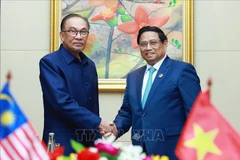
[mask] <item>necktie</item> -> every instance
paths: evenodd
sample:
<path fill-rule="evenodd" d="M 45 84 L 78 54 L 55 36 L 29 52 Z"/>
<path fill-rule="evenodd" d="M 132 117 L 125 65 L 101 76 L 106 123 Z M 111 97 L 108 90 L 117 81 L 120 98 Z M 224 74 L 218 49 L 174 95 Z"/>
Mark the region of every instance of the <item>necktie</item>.
<path fill-rule="evenodd" d="M 156 69 L 153 67 L 151 67 L 147 70 L 149 71 L 149 75 L 146 87 L 144 93 L 142 101 L 142 108 L 144 108 L 146 101 L 152 85 L 152 76 Z"/>

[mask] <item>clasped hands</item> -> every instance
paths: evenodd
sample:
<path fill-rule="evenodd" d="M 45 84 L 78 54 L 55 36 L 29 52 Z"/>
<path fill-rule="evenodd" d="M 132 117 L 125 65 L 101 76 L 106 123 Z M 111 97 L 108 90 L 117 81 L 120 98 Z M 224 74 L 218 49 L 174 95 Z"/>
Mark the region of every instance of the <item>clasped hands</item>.
<path fill-rule="evenodd" d="M 107 122 L 103 120 L 102 120 L 98 128 L 101 135 L 106 139 L 112 135 L 113 134 L 116 138 L 118 134 L 118 131 L 116 125 L 115 126 L 114 122 Z"/>

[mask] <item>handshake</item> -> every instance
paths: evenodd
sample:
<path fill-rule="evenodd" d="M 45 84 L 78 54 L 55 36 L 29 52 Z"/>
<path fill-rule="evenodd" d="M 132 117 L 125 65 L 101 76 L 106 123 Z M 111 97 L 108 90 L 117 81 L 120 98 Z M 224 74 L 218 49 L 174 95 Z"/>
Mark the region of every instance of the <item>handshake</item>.
<path fill-rule="evenodd" d="M 116 138 L 118 134 L 118 131 L 116 125 L 115 126 L 114 122 L 107 122 L 103 120 L 102 120 L 98 128 L 99 131 L 102 136 L 106 139 L 110 137 L 112 135 L 114 135 Z"/>

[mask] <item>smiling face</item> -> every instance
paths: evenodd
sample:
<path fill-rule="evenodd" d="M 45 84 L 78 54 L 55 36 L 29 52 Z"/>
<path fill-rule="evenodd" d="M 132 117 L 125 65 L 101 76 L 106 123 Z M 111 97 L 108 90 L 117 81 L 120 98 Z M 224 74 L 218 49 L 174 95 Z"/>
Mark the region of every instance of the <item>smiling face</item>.
<path fill-rule="evenodd" d="M 147 31 L 143 33 L 142 34 L 139 40 L 139 46 L 142 58 L 150 65 L 152 66 L 162 59 L 165 56 L 168 43 L 166 39 L 163 43 L 159 40 L 158 33 L 153 31 Z"/>
<path fill-rule="evenodd" d="M 65 25 L 62 32 L 60 32 L 60 37 L 62 41 L 64 47 L 70 52 L 74 55 L 79 58 L 79 52 L 80 52 L 85 48 L 88 35 L 86 37 L 82 37 L 79 32 L 78 32 L 76 36 L 72 36 L 69 31 L 88 31 L 89 29 L 86 21 L 79 17 L 73 17 L 66 20 Z"/>

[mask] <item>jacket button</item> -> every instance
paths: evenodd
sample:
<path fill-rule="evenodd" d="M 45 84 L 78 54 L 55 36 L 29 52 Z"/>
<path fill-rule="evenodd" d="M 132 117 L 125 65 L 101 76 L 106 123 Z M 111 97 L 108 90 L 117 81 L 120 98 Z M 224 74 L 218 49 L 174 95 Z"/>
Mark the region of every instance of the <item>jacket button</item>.
<path fill-rule="evenodd" d="M 145 113 L 142 113 L 142 117 L 146 116 L 145 115 Z"/>

